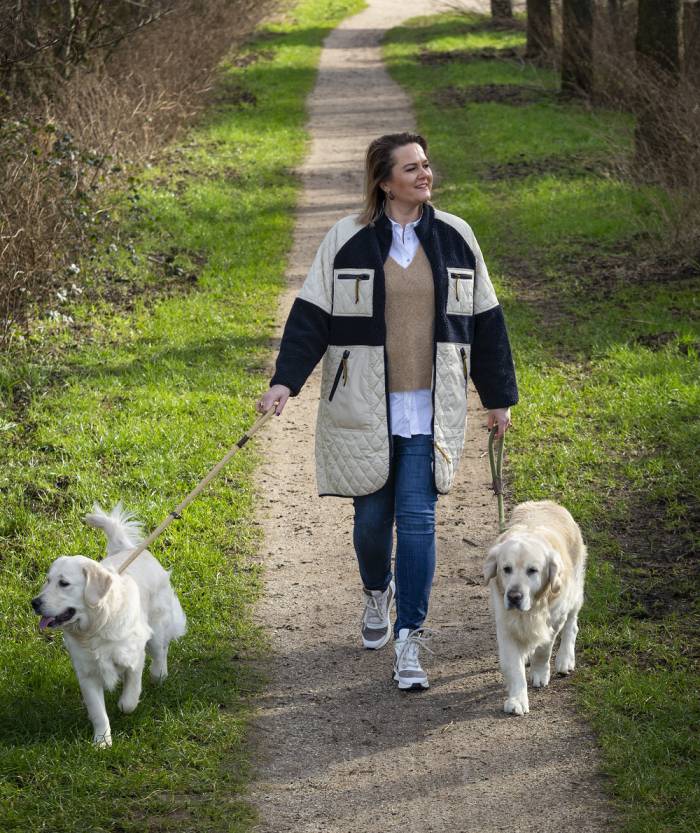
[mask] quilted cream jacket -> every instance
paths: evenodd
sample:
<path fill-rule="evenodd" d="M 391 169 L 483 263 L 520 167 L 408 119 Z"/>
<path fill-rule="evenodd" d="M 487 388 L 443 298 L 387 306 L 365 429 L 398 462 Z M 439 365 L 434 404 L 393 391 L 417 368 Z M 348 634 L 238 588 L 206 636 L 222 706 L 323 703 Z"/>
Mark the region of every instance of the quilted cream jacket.
<path fill-rule="evenodd" d="M 271 384 L 284 384 L 296 396 L 319 360 L 323 357 L 321 390 L 316 429 L 316 468 L 319 495 L 356 496 L 374 493 L 388 481 L 392 453 L 386 361 L 385 290 L 383 267 L 392 243 L 391 221 L 383 214 L 371 225 L 360 226 L 357 214 L 344 217 L 331 228 L 323 240 L 287 320 Z M 516 379 L 504 319 L 477 242 L 467 222 L 426 203 L 416 233 L 432 267 L 435 290 L 435 316 L 432 385 L 433 411 L 433 473 L 437 492 L 448 493 L 463 449 L 467 407 L 467 379 L 471 376 L 485 408 L 506 408 L 518 402 Z"/>

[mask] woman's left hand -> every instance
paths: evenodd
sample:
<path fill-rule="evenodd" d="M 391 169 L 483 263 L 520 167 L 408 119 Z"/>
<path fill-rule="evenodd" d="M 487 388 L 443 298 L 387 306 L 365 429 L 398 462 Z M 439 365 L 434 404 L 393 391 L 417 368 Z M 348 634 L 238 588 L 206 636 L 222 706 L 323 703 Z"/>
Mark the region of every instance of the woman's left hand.
<path fill-rule="evenodd" d="M 512 425 L 510 417 L 510 408 L 501 408 L 497 409 L 493 409 L 488 411 L 488 426 L 489 432 L 496 424 L 498 427 L 497 438 L 502 438 L 505 434 L 508 428 Z"/>

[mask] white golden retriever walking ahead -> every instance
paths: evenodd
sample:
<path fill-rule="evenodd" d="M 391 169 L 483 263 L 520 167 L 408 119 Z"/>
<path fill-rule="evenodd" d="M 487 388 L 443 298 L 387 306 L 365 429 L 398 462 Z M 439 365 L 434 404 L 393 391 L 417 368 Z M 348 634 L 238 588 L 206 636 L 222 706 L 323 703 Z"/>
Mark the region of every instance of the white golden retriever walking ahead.
<path fill-rule="evenodd" d="M 491 597 L 496 623 L 500 665 L 504 677 L 508 696 L 503 707 L 506 713 L 521 715 L 529 712 L 525 664 L 529 656 L 531 683 L 536 688 L 547 686 L 550 678 L 550 660 L 555 639 L 561 633 L 560 645 L 555 661 L 555 670 L 561 674 L 570 674 L 575 668 L 575 642 L 578 630 L 577 617 L 583 602 L 586 550 L 579 527 L 566 509 L 551 501 L 535 501 L 516 505 L 508 525 L 489 552 L 484 565 L 485 584 L 491 584 Z"/>
<path fill-rule="evenodd" d="M 167 656 L 169 643 L 186 632 L 186 617 L 169 581 L 169 574 L 149 552 L 143 551 L 121 576 L 116 572 L 121 563 L 142 539 L 140 526 L 118 503 L 109 515 L 96 504 L 85 519 L 88 524 L 102 529 L 107 537 L 107 557 L 99 563 L 83 556 L 60 556 L 50 567 L 45 585 L 32 603 L 35 612 L 41 616 L 40 628 L 63 628 L 64 636 L 94 731 L 94 742 L 100 746 L 111 746 L 111 730 L 104 699 L 104 689 L 113 690 L 121 678 L 124 684 L 118 706 L 125 713 L 133 712 L 139 701 L 146 649 L 152 657 L 150 673 L 153 680 L 163 680 L 167 675 Z"/>

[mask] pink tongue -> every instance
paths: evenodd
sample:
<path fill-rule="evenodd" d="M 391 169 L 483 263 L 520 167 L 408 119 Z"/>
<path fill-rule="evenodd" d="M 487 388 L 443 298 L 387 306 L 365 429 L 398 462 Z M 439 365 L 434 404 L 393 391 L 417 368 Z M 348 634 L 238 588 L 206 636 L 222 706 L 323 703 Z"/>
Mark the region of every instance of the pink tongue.
<path fill-rule="evenodd" d="M 51 621 L 52 621 L 54 617 L 43 616 L 40 620 L 39 625 L 40 629 L 42 630 L 46 628 Z"/>

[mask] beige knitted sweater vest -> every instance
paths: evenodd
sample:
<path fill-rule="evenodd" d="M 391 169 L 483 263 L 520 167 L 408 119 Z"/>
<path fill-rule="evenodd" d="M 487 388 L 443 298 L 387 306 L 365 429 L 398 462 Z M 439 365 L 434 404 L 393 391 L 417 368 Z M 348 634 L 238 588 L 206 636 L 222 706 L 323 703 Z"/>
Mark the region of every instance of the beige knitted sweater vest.
<path fill-rule="evenodd" d="M 405 269 L 389 256 L 384 265 L 386 294 L 385 317 L 387 331 L 386 344 L 388 360 L 388 378 L 389 392 L 397 392 L 432 388 L 432 361 L 435 306 L 434 299 L 434 285 L 431 266 L 423 249 L 420 245 L 411 263 Z"/>

